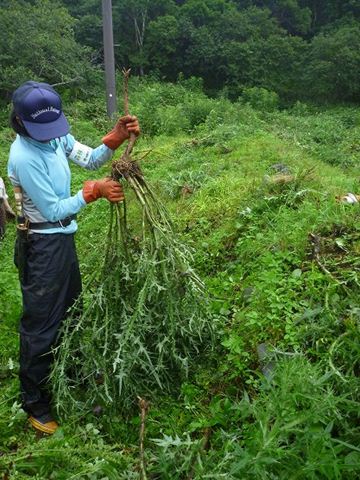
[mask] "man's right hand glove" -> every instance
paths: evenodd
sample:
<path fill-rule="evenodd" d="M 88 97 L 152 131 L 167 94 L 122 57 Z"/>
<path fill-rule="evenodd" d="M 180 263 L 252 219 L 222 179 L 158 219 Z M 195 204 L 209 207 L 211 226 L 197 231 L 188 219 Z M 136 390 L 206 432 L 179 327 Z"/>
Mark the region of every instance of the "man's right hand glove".
<path fill-rule="evenodd" d="M 136 116 L 126 115 L 127 116 L 120 117 L 113 129 L 104 136 L 102 140 L 104 144 L 112 150 L 116 150 L 125 140 L 129 138 L 132 132 L 137 137 L 140 133 L 140 129 L 138 120 Z"/>
<path fill-rule="evenodd" d="M 94 181 L 85 181 L 83 185 L 83 196 L 86 203 L 90 203 L 100 198 L 105 198 L 109 201 L 113 203 L 121 201 L 125 199 L 121 184 L 109 178 L 105 178 Z"/>

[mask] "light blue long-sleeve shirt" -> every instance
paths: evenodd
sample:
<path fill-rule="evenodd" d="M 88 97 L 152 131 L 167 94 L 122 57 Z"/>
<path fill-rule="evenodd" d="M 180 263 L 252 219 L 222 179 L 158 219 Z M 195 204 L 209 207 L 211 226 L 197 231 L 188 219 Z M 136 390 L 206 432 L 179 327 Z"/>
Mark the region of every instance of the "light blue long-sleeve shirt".
<path fill-rule="evenodd" d="M 23 193 L 23 209 L 25 217 L 31 222 L 55 222 L 77 213 L 86 205 L 81 189 L 72 197 L 70 191 L 71 174 L 69 166 L 69 160 L 84 168 L 92 170 L 99 168 L 112 157 L 113 151 L 103 144 L 94 149 L 78 143 L 72 135 L 68 135 L 43 143 L 30 138 L 18 135 L 11 146 L 8 165 L 8 175 L 12 184 L 16 186 L 21 186 Z M 38 231 L 45 234 L 56 233 L 74 233 L 77 229 L 77 224 L 74 219 L 66 228 L 59 227 Z M 33 232 L 38 232 L 34 228 Z"/>

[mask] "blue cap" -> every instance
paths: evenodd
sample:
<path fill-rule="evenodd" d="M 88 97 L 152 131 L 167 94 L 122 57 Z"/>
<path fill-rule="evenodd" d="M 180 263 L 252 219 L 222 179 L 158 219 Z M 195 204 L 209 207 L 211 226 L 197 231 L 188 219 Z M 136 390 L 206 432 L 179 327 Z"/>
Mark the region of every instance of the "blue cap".
<path fill-rule="evenodd" d="M 49 140 L 66 135 L 70 129 L 68 122 L 62 111 L 62 105 L 61 98 L 53 88 L 48 83 L 40 83 L 33 81 L 27 81 L 15 90 L 12 99 L 15 113 L 22 121 L 26 130 L 33 139 L 40 141 L 44 141 Z"/>

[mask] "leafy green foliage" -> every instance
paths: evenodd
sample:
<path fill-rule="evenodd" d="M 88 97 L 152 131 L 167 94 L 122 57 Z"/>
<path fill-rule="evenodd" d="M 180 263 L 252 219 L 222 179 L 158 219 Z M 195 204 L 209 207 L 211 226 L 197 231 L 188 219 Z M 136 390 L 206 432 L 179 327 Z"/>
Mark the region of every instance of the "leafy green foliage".
<path fill-rule="evenodd" d="M 38 1 L 34 3 L 18 0 L 5 5 L 2 9 L 0 24 L 0 61 L 1 65 L 0 80 L 0 90 L 2 94 L 7 96 L 23 82 L 30 79 L 37 80 L 45 80 L 52 84 L 76 79 L 78 85 L 88 80 L 90 69 L 88 59 L 88 51 L 75 42 L 74 35 L 75 21 L 69 14 L 65 8 L 48 1 Z"/>
<path fill-rule="evenodd" d="M 264 381 L 255 400 L 251 401 L 246 393 L 240 402 L 231 402 L 220 399 L 214 399 L 209 408 L 209 418 L 197 423 L 197 428 L 211 427 L 212 431 L 210 439 L 213 448 L 208 452 L 201 448 L 202 438 L 192 439 L 186 434 L 182 437 L 167 436 L 154 440 L 160 451 L 161 464 L 154 466 L 155 473 L 162 473 L 163 478 L 181 478 L 184 473 L 193 472 L 194 479 L 209 478 L 249 479 L 276 478 L 284 479 L 296 472 L 296 478 L 302 479 L 311 478 L 355 478 L 359 470 L 357 446 L 345 441 L 338 441 L 339 432 L 343 430 L 346 420 L 340 412 L 347 402 L 346 395 L 336 396 L 329 386 L 329 377 L 300 356 L 295 356 L 289 359 L 280 359 L 271 379 Z M 224 428 L 231 429 L 231 434 L 227 433 Z"/>
<path fill-rule="evenodd" d="M 177 238 L 165 209 L 146 182 L 138 165 L 134 162 L 122 160 L 113 163 L 113 171 L 129 183 L 141 210 L 136 214 L 143 226 L 137 230 L 128 226 L 126 203 L 113 207 L 103 265 L 100 274 L 86 285 L 90 294 L 84 295 L 84 310 L 77 304 L 69 319 L 64 322 L 63 339 L 57 353 L 52 375 L 57 409 L 67 412 L 78 407 L 85 395 L 84 409 L 95 406 L 97 401 L 103 403 L 107 412 L 124 410 L 133 404 L 137 397 L 152 397 L 156 387 L 170 392 L 187 376 L 198 353 L 212 347 L 214 341 L 212 337 L 215 319 L 209 315 L 204 285 L 192 268 L 192 254 Z M 100 259 L 104 250 L 102 244 L 97 252 Z"/>
<path fill-rule="evenodd" d="M 271 92 L 263 88 L 254 87 L 250 88 L 247 88 L 243 90 L 241 98 L 245 103 L 249 103 L 252 107 L 259 110 L 268 111 L 273 111 L 278 107 L 279 103 L 279 97 L 275 92 Z"/>
<path fill-rule="evenodd" d="M 313 39 L 310 55 L 310 59 L 305 70 L 305 80 L 306 84 L 311 90 L 314 96 L 323 99 L 331 98 L 336 99 L 355 100 L 359 98 L 359 67 L 360 63 L 359 46 L 360 31 L 358 23 L 347 25 L 342 25 L 327 32 L 319 35 Z"/>
<path fill-rule="evenodd" d="M 174 82 L 180 76 L 202 78 L 207 91 L 215 96 L 220 92 L 234 100 L 246 89 L 257 87 L 276 92 L 285 104 L 301 99 L 311 100 L 317 103 L 329 101 L 357 101 L 359 97 L 359 28 L 360 10 L 355 0 L 344 1 L 276 0 L 269 1 L 253 0 L 188 0 L 184 1 L 164 0 L 117 0 L 113 5 L 113 17 L 116 67 L 131 67 L 138 76 L 148 75 Z M 75 3 L 69 0 L 28 2 L 3 0 L 0 42 L 0 58 L 2 69 L 0 76 L 0 90 L 8 99 L 12 90 L 23 81 L 32 78 L 66 85 L 69 97 L 89 95 L 103 88 L 102 72 L 98 67 L 103 67 L 102 24 L 101 4 L 95 0 L 81 0 Z M 20 34 L 17 25 L 22 25 Z"/>
<path fill-rule="evenodd" d="M 173 378 L 177 395 L 155 394 L 146 421 L 145 456 L 148 478 L 192 478 L 291 479 L 357 479 L 359 475 L 359 245 L 358 206 L 339 203 L 335 198 L 348 192 L 359 193 L 359 112 L 357 107 L 321 108 L 299 102 L 289 109 L 254 108 L 242 99 L 233 103 L 223 98 L 209 99 L 201 91 L 200 81 L 180 79 L 178 86 L 133 78 L 130 102 L 146 121 L 138 147 L 138 158 L 145 175 L 171 215 L 179 240 L 190 246 L 195 265 L 211 294 L 210 308 L 214 317 L 225 317 L 217 348 L 206 359 L 206 364 L 198 360 L 187 379 Z M 1 342 L 0 365 L 0 472 L 11 478 L 139 478 L 139 418 L 135 411 L 108 415 L 102 398 L 105 388 L 90 375 L 78 389 L 75 398 L 84 405 L 88 386 L 93 386 L 102 408 L 64 417 L 58 437 L 36 441 L 33 432 L 24 429 L 25 415 L 20 408 L 17 375 L 17 325 L 22 303 L 12 256 L 14 226 L 10 223 L 4 240 L 0 245 L 1 268 L 0 327 Z M 103 200 L 86 207 L 79 216 L 77 242 L 84 283 L 94 286 L 85 294 L 85 309 L 96 301 L 97 317 L 89 316 L 87 333 L 95 342 L 81 345 L 93 358 L 96 345 L 104 342 L 106 303 L 97 278 L 90 277 L 104 255 L 108 229 L 108 204 Z M 96 102 L 64 102 L 77 140 L 96 146 L 109 126 L 100 97 Z M 127 213 L 134 249 L 141 226 L 139 209 L 131 192 L 127 190 Z M 0 175 L 6 176 L 5 162 L 12 135 L 7 127 L 0 131 Z M 74 167 L 72 185 L 75 194 L 90 173 Z M 121 277 L 130 272 L 135 277 L 134 289 L 140 286 L 141 272 L 130 270 L 126 262 L 114 272 Z M 174 113 L 186 107 L 194 119 L 182 125 L 188 114 L 179 117 L 177 126 Z M 123 298 L 108 281 L 106 298 Z M 167 293 L 155 287 L 150 291 L 157 299 Z M 129 327 L 133 339 L 141 336 L 135 325 Z M 173 121 L 160 125 L 159 112 Z M 121 339 L 109 337 L 109 343 L 117 348 Z M 182 193 L 184 185 L 192 186 L 192 192 Z M 74 358 L 75 373 L 83 367 Z M 106 165 L 95 177 L 109 173 Z M 280 183 L 279 176 L 289 177 Z"/>

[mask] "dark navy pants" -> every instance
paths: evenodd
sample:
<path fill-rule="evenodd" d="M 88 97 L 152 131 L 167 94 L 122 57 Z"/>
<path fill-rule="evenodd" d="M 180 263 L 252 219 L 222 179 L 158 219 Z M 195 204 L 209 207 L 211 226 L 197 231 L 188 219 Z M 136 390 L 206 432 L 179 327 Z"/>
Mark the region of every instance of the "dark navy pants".
<path fill-rule="evenodd" d="M 67 312 L 81 292 L 81 281 L 73 234 L 33 234 L 29 235 L 24 256 L 23 267 L 20 273 L 20 280 L 23 299 L 23 312 L 20 324 L 20 379 L 23 407 L 29 414 L 40 416 L 50 411 L 50 396 L 47 384 L 47 379 L 50 372 L 52 357 L 51 350 L 58 340 L 59 330 Z"/>

